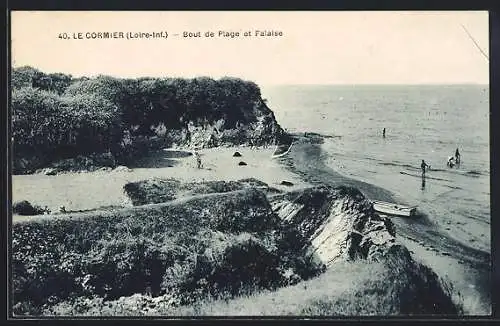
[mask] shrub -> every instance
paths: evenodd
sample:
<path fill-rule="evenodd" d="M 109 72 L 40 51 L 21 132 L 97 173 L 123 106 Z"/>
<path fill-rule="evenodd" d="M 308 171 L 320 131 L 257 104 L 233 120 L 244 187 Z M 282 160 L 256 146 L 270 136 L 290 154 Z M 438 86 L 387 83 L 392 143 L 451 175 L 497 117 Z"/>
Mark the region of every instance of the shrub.
<path fill-rule="evenodd" d="M 49 213 L 48 209 L 40 207 L 41 206 L 35 205 L 33 206 L 29 201 L 23 200 L 24 201 L 15 202 L 12 207 L 12 211 L 14 214 L 25 215 L 37 215 L 47 213 Z"/>

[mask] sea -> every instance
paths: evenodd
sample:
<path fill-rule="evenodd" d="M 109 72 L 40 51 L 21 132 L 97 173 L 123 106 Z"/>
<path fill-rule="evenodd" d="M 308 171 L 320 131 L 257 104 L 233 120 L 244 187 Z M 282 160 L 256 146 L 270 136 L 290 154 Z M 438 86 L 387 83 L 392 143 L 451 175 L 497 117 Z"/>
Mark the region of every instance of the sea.
<path fill-rule="evenodd" d="M 262 96 L 282 127 L 289 132 L 299 133 L 312 132 L 327 136 L 322 148 L 326 154 L 325 163 L 335 171 L 350 178 L 372 184 L 391 192 L 399 203 L 414 205 L 434 223 L 449 231 L 451 236 L 475 248 L 490 252 L 490 180 L 489 85 L 274 85 L 261 88 Z M 447 159 L 454 155 L 457 147 L 461 155 L 461 164 L 452 168 L 447 167 Z M 431 167 L 423 184 L 420 166 L 422 159 Z M 386 128 L 385 139 L 381 132 Z"/>

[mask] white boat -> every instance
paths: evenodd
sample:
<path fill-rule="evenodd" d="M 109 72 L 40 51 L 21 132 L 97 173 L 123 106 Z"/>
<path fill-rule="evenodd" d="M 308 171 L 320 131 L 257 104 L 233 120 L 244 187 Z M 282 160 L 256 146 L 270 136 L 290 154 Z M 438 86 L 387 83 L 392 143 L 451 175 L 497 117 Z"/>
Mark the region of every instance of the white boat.
<path fill-rule="evenodd" d="M 289 153 L 291 148 L 293 144 L 292 142 L 284 152 L 283 151 L 283 145 L 277 145 L 272 155 L 272 158 L 276 158 L 281 157 Z"/>
<path fill-rule="evenodd" d="M 409 217 L 415 215 L 416 213 L 417 206 L 410 206 L 400 205 L 392 203 L 380 201 L 372 201 L 373 207 L 376 212 L 388 215 L 401 216 Z"/>

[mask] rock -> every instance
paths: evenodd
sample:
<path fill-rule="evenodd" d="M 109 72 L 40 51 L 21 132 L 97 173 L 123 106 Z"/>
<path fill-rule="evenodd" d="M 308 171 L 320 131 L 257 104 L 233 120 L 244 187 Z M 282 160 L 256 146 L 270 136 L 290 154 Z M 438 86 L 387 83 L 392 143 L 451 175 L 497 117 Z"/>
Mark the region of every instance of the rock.
<path fill-rule="evenodd" d="M 119 165 L 121 166 L 117 166 L 114 170 L 113 168 L 113 172 L 129 172 L 133 171 L 129 168 L 125 166 Z"/>
<path fill-rule="evenodd" d="M 241 161 L 237 164 L 240 166 L 245 166 L 248 164 L 246 163 L 247 162 Z"/>
<path fill-rule="evenodd" d="M 90 157 L 95 165 L 105 167 L 114 167 L 116 164 L 115 157 L 110 153 L 103 153 L 99 154 L 94 154 L 90 156 Z"/>
<path fill-rule="evenodd" d="M 46 175 L 57 175 L 57 169 L 53 168 L 46 168 L 42 170 L 42 173 Z"/>
<path fill-rule="evenodd" d="M 233 157 L 241 157 L 242 156 L 239 152 L 235 152 L 233 155 Z"/>
<path fill-rule="evenodd" d="M 364 259 L 377 260 L 387 255 L 389 249 L 395 246 L 395 236 L 391 222 L 388 218 L 383 218 L 373 214 L 368 203 L 361 194 L 345 187 L 333 188 L 320 186 L 311 188 L 292 191 L 273 197 L 270 204 L 273 210 L 292 230 L 298 230 L 299 234 L 293 237 L 298 245 L 306 248 L 306 256 L 311 259 L 328 267 L 338 260 L 349 260 Z"/>
<path fill-rule="evenodd" d="M 286 186 L 292 186 L 295 185 L 291 182 L 287 181 L 281 181 L 281 183 L 279 184 Z"/>
<path fill-rule="evenodd" d="M 447 252 L 442 252 L 440 253 L 444 256 L 451 256 L 451 254 Z"/>

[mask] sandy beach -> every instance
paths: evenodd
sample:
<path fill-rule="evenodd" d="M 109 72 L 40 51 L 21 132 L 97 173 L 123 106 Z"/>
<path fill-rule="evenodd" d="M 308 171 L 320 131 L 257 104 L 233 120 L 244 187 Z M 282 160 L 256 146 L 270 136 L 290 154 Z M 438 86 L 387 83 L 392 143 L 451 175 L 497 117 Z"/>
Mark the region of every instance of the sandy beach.
<path fill-rule="evenodd" d="M 270 158 L 274 148 L 252 148 L 241 146 L 237 147 L 226 147 L 203 149 L 199 151 L 202 162 L 202 168 L 198 170 L 194 156 L 189 156 L 190 149 L 165 149 L 154 153 L 137 161 L 130 170 L 114 171 L 102 171 L 75 173 L 68 173 L 51 176 L 42 174 L 24 175 L 14 175 L 12 179 L 13 202 L 27 200 L 31 203 L 47 207 L 53 212 L 57 212 L 63 205 L 67 211 L 85 210 L 108 206 L 116 206 L 129 205 L 128 200 L 123 191 L 123 186 L 127 183 L 153 178 L 174 178 L 184 182 L 221 180 L 226 181 L 250 178 L 255 178 L 267 183 L 271 186 L 279 189 L 290 190 L 305 186 L 307 183 L 301 180 L 299 176 L 288 170 L 278 161 Z M 283 180 L 294 184 L 285 186 L 280 184 Z M 236 151 L 240 153 L 242 157 L 232 157 Z M 240 166 L 238 162 L 246 162 L 246 166 Z M 22 217 L 14 215 L 14 220 Z"/>

